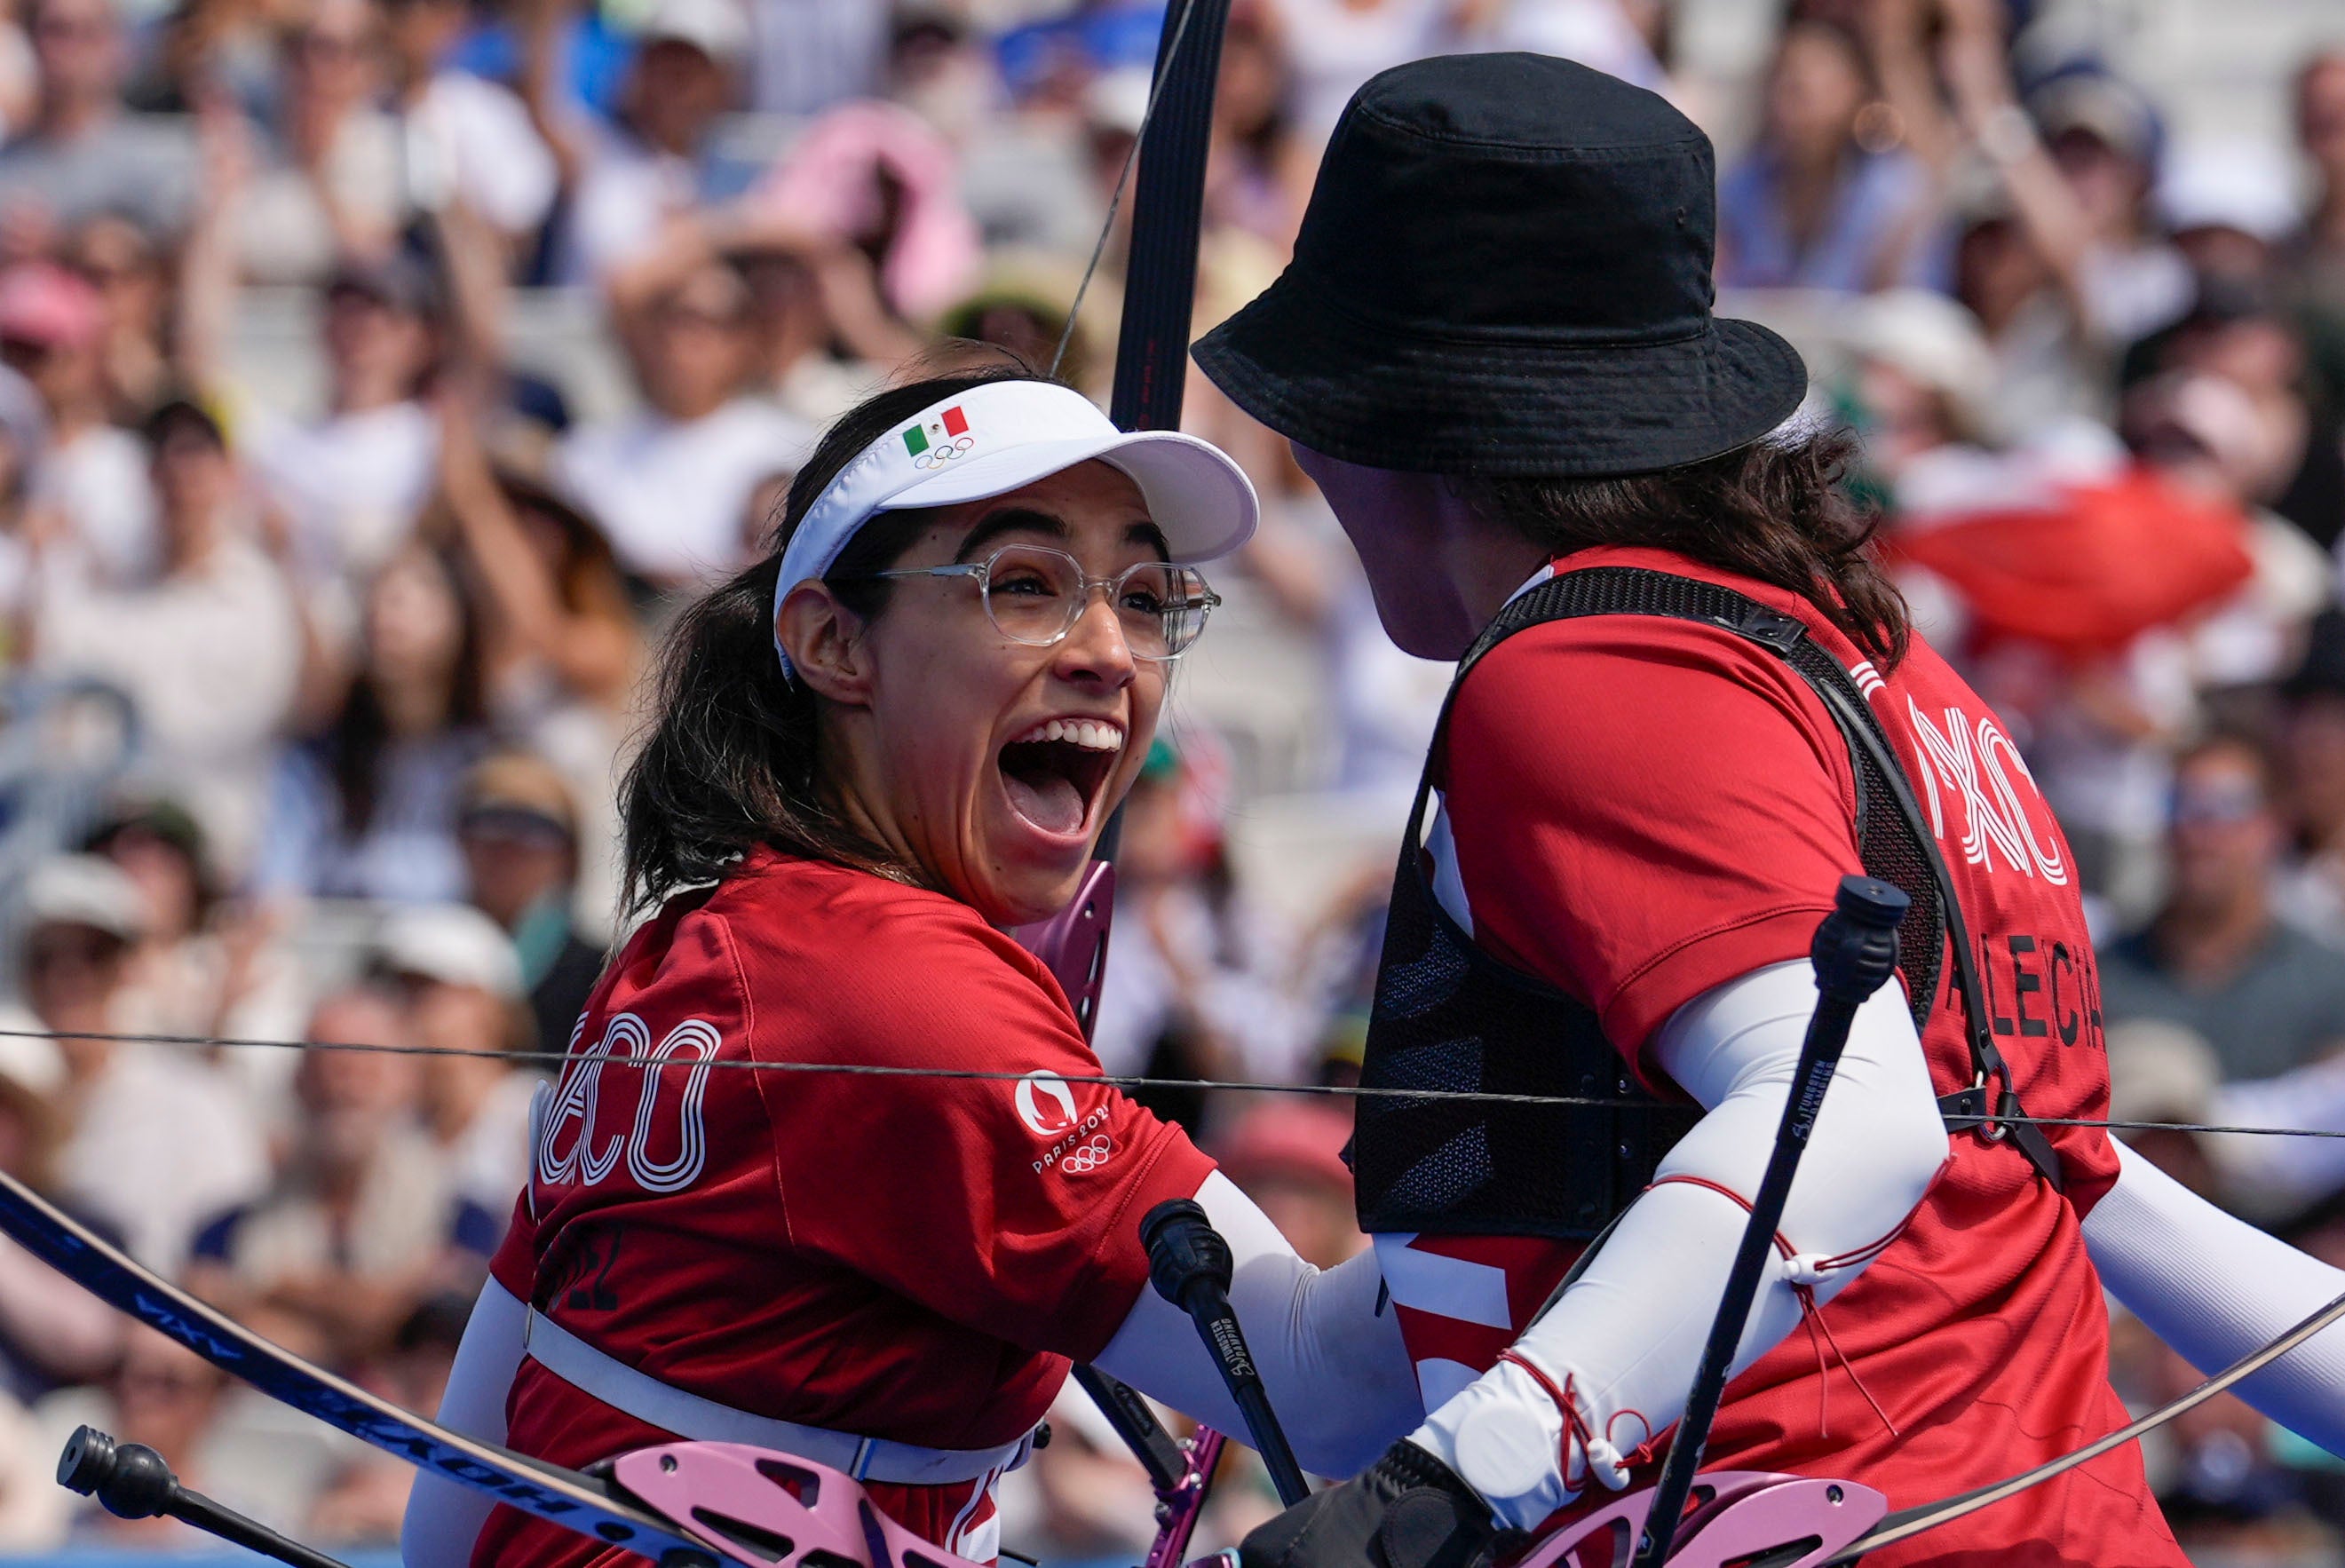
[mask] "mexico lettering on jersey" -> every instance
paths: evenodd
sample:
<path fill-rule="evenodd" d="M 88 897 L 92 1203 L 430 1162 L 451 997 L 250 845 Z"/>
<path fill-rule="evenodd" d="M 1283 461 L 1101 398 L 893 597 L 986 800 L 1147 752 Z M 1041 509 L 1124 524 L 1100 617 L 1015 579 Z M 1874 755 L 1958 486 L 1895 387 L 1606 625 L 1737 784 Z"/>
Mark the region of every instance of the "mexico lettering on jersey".
<path fill-rule="evenodd" d="M 761 853 L 712 891 L 678 899 L 628 942 L 589 1000 L 534 1147 L 532 1175 L 493 1270 L 504 1287 L 598 1349 L 675 1387 L 755 1414 L 926 1447 L 979 1450 L 1013 1442 L 1041 1418 L 1074 1359 L 1095 1356 L 1121 1324 L 1148 1277 L 1137 1219 L 1159 1200 L 1193 1195 L 1213 1167 L 1182 1135 L 1112 1089 L 1068 1081 L 1100 1071 L 1048 971 L 967 907 L 938 895 L 840 868 Z M 511 1446 L 572 1467 L 667 1438 L 525 1361 L 508 1405 Z M 992 1474 L 951 1486 L 868 1485 L 877 1504 L 931 1542 L 983 1561 L 996 1551 Z M 475 1563 L 577 1568 L 596 1560 L 594 1543 L 500 1509 L 482 1533 Z M 1007 1071 L 1005 1081 L 758 1071 L 751 1063 L 843 1063 Z"/>
<path fill-rule="evenodd" d="M 1586 1001 L 1640 1077 L 1643 1048 L 1674 1010 L 1708 989 L 1769 964 L 1803 958 L 1840 876 L 1861 869 L 1846 744 L 1814 694 L 1780 658 L 1719 627 L 1625 614 L 1552 622 L 1516 634 L 1480 662 L 1459 694 L 1435 771 L 1444 806 L 1426 845 L 1436 895 L 1486 950 Z M 2015 1148 L 1957 1136 L 1952 1159 L 1903 1234 L 1825 1311 L 1846 1367 L 1794 1336 L 1734 1380 L 1709 1444 L 1711 1466 L 1842 1474 L 1883 1489 L 1898 1508 L 1996 1480 L 2122 1425 L 2127 1414 L 2106 1381 L 2107 1324 L 2078 1219 L 2116 1179 L 2116 1158 L 2101 1128 L 2051 1128 L 2068 1195 L 2055 1195 Z M 1721 582 L 1799 619 L 1851 672 L 1893 740 L 1952 871 L 1982 967 L 1991 1028 L 2034 1115 L 2105 1118 L 2107 1076 L 2096 968 L 2064 837 L 2006 733 L 1983 702 L 1924 643 L 1885 672 L 1796 597 L 1661 551 L 1609 549 L 1579 553 L 1556 567 L 1639 566 Z M 1568 1246 L 1518 1238 L 1385 1236 L 1377 1249 L 1429 1407 L 1471 1381 L 1528 1324 L 1574 1255 Z M 1914 1544 L 1878 1554 L 1884 1564 L 1976 1549 L 2012 1563 L 2181 1563 L 2130 1446 Z M 1952 965 L 1922 1042 L 1941 1093 L 1968 1083 L 1968 1055 Z M 1850 1384 L 1853 1371 L 1896 1426 L 1893 1434 Z"/>

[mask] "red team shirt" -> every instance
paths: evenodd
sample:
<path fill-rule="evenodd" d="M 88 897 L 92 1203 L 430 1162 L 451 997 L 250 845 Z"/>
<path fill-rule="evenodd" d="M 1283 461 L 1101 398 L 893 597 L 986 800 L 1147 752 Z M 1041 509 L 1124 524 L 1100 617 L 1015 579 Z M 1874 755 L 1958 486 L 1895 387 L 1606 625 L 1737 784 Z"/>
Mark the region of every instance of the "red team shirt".
<path fill-rule="evenodd" d="M 862 873 L 760 852 L 711 892 L 678 898 L 629 941 L 588 1002 L 572 1051 L 666 1058 L 658 1068 L 572 1063 L 493 1273 L 506 1289 L 604 1352 L 687 1391 L 764 1416 L 930 1447 L 976 1450 L 1013 1442 L 1041 1420 L 1070 1367 L 1104 1349 L 1147 1280 L 1137 1219 L 1159 1200 L 1193 1195 L 1213 1167 L 1183 1135 L 1112 1089 L 1063 1080 L 1100 1071 L 1056 983 L 1035 959 L 959 902 Z M 511 1446 L 572 1467 L 668 1438 L 524 1361 L 507 1401 Z M 957 1486 L 868 1485 L 879 1506 L 933 1542 L 991 1556 L 991 1477 Z M 501 1507 L 483 1528 L 472 1562 L 513 1568 L 642 1561 Z M 1020 1082 L 748 1070 L 707 1062 L 866 1063 L 1021 1073 Z"/>
<path fill-rule="evenodd" d="M 1516 634 L 1480 662 L 1458 696 L 1435 773 L 1474 937 L 1487 951 L 1593 1006 L 1609 1037 L 1650 1081 L 1640 1052 L 1678 1007 L 1761 966 L 1804 958 L 1840 876 L 1861 870 L 1848 748 L 1816 696 L 1782 659 L 1721 628 L 1623 614 L 1550 622 Z M 1893 1509 L 1935 1501 L 2066 1453 L 2129 1419 L 2107 1381 L 2107 1326 L 2099 1283 L 2084 1250 L 2079 1218 L 2113 1184 L 2118 1166 L 2104 1129 L 2053 1127 L 2067 1195 L 2054 1194 L 2016 1150 L 1965 1134 L 1903 1233 L 1823 1311 L 1847 1367 L 1797 1332 L 1732 1381 L 1708 1449 L 1708 1466 L 1847 1476 L 1884 1491 Z M 1556 570 L 1635 565 L 1723 584 L 1792 615 L 1851 670 L 1900 754 L 1952 872 L 1979 959 L 1994 1034 L 2031 1115 L 2093 1118 L 2107 1116 L 2107 1070 L 2094 960 L 2065 839 L 1994 713 L 1923 642 L 1886 674 L 1794 595 L 1656 550 L 1605 549 L 1576 553 Z M 2016 1498 L 1867 1558 L 1867 1563 L 2183 1564 L 2131 1444 Z M 1525 1239 L 1425 1238 L 1413 1245 L 1434 1284 L 1451 1257 L 1506 1270 L 1511 1324 L 1475 1323 L 1403 1303 L 1400 1319 L 1413 1355 L 1486 1369 L 1534 1314 L 1573 1253 L 1569 1245 Z M 1923 1041 L 1940 1093 L 1967 1085 L 1972 1075 L 1951 962 Z"/>

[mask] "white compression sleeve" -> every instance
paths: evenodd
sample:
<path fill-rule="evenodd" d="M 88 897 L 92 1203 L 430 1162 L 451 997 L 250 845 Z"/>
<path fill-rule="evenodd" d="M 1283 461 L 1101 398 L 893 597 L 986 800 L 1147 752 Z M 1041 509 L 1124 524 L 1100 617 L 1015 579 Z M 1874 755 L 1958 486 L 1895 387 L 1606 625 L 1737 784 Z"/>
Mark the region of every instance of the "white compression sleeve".
<path fill-rule="evenodd" d="M 1564 1420 L 1556 1403 L 1523 1368 L 1503 1361 L 1436 1412 L 1411 1438 L 1451 1465 L 1508 1524 L 1527 1530 L 1576 1495 L 1589 1471 L 1615 1489 L 1628 1481 L 1620 1457 L 1673 1422 L 1683 1409 L 1747 1217 L 1730 1198 L 1690 1182 L 1670 1182 L 1639 1196 L 1579 1278 L 1515 1348 L 1572 1396 L 1591 1442 L 1572 1444 L 1573 1475 L 1563 1474 Z M 1946 1135 L 1903 989 L 1887 985 L 1859 1010 L 1778 1229 L 1799 1253 L 1763 1280 L 1732 1366 L 1739 1372 L 1796 1329 L 1803 1310 L 1793 1283 L 1807 1284 L 1821 1305 L 1854 1278 L 1921 1200 L 1948 1154 Z M 1708 1112 L 1663 1162 L 1656 1178 L 1697 1177 L 1750 1199 L 1762 1177 L 1817 995 L 1811 965 L 1796 962 L 1766 966 L 1714 988 L 1680 1008 L 1656 1040 L 1656 1060 Z"/>
<path fill-rule="evenodd" d="M 1207 1178 L 1194 1197 L 1232 1249 L 1234 1265 L 1230 1298 L 1274 1409 L 1303 1468 L 1319 1475 L 1348 1476 L 1365 1467 L 1423 1417 L 1415 1376 L 1391 1307 L 1378 1312 L 1382 1283 L 1373 1251 L 1366 1250 L 1332 1270 L 1321 1270 L 1301 1259 L 1264 1212 L 1218 1170 Z M 1246 1430 L 1190 1319 L 1146 1287 L 1096 1365 L 1162 1402 L 1244 1441 Z"/>
<path fill-rule="evenodd" d="M 2196 1368 L 2212 1373 L 2268 1342 L 2345 1291 L 2345 1274 L 2209 1204 L 2119 1142 L 2120 1179 L 2085 1218 L 2083 1232 L 2090 1258 L 2110 1292 Z M 2340 1455 L 2345 1455 L 2345 1326 L 2333 1327 L 2236 1387 L 2240 1398 L 2274 1421 Z"/>
<path fill-rule="evenodd" d="M 506 1398 L 524 1354 L 526 1309 L 492 1278 L 484 1282 L 451 1369 L 437 1419 L 441 1424 L 464 1436 L 502 1445 L 506 1438 Z M 415 1479 L 403 1520 L 401 1544 L 404 1568 L 468 1568 L 479 1532 L 495 1503 L 487 1494 L 422 1470 Z"/>

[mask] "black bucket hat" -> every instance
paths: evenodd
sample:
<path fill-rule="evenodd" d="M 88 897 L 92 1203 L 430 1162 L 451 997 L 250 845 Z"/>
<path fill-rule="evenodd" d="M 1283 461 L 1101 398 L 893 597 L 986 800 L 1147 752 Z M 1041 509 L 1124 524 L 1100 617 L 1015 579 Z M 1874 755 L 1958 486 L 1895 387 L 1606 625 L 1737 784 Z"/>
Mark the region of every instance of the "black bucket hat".
<path fill-rule="evenodd" d="M 1276 431 L 1329 456 L 1371 467 L 1449 474 L 1602 477 L 1670 468 L 1747 445 L 1788 418 L 1805 394 L 1806 370 L 1792 347 L 1765 327 L 1711 316 L 1716 178 L 1707 136 L 1659 96 L 1568 61 L 1515 52 L 1429 58 L 1380 73 L 1352 98 L 1328 146 L 1289 266 L 1274 286 L 1194 346 L 1197 362 L 1240 407 Z"/>

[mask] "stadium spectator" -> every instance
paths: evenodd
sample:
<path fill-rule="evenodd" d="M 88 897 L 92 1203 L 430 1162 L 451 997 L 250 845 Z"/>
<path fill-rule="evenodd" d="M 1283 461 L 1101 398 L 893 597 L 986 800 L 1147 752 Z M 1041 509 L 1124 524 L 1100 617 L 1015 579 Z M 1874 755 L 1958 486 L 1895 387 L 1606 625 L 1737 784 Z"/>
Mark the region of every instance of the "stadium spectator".
<path fill-rule="evenodd" d="M 122 1360 L 104 1383 L 104 1399 L 87 1414 L 123 1442 L 139 1442 L 168 1455 L 182 1484 L 229 1501 L 232 1507 L 247 1502 L 233 1474 L 233 1452 L 222 1452 L 223 1419 L 229 1396 L 228 1376 L 152 1328 L 134 1326 Z M 145 1547 L 185 1552 L 208 1539 L 189 1526 L 162 1514 L 131 1521 L 106 1512 L 92 1500 L 81 1500 L 73 1524 L 73 1537 L 118 1549 Z"/>
<path fill-rule="evenodd" d="M 518 955 L 510 937 L 487 916 L 466 905 L 452 904 L 395 911 L 378 937 L 375 969 L 400 987 L 411 1037 L 428 1052 L 420 1061 L 418 1108 L 457 1199 L 452 1239 L 482 1265 L 500 1239 L 528 1168 L 530 1110 L 539 1076 L 517 1069 L 510 1054 L 536 1050 Z"/>
<path fill-rule="evenodd" d="M 879 100 L 840 105 L 810 126 L 750 200 L 826 247 L 860 252 L 871 267 L 884 307 L 899 324 L 925 323 L 953 302 L 975 281 L 982 258 L 979 234 L 956 189 L 959 160 L 954 146 L 909 110 Z"/>
<path fill-rule="evenodd" d="M 191 159 L 186 139 L 168 122 L 127 115 L 121 98 L 127 56 L 122 23 L 112 0 L 36 0 L 27 14 L 38 78 L 36 107 L 29 123 L 0 147 L 0 225 L 16 254 L 35 253 L 86 219 L 107 211 L 128 216 L 158 239 L 171 237 L 187 218 Z"/>
<path fill-rule="evenodd" d="M 119 1316 L 12 1239 L 0 1239 L 0 1396 L 26 1405 L 63 1385 L 102 1376 L 120 1353 L 126 1324 Z M 54 1199 L 55 1159 L 63 1128 L 58 1100 L 66 1074 L 58 1047 L 47 1040 L 18 1035 L 0 1039 L 0 1171 Z M 37 1020 L 10 1009 L 9 1027 L 38 1027 Z"/>
<path fill-rule="evenodd" d="M 2218 737 L 2187 751 L 2176 764 L 2168 839 L 2172 889 L 2147 926 L 2106 948 L 2099 966 L 2104 1014 L 2111 1026 L 2139 1018 L 2163 1019 L 2193 1028 L 2212 1046 L 2227 1078 L 2270 1077 L 2302 1066 L 2345 1043 L 2345 966 L 2338 951 L 2281 919 L 2273 906 L 2273 881 L 2284 839 L 2268 763 L 2257 747 L 2237 739 Z"/>
<path fill-rule="evenodd" d="M 580 426 L 563 439 L 553 473 L 569 493 L 592 496 L 622 564 L 665 588 L 685 588 L 732 569 L 744 554 L 740 522 L 745 502 L 759 482 L 777 469 L 794 470 L 812 446 L 813 430 L 768 401 L 747 393 L 753 350 L 748 290 L 736 269 L 713 262 L 697 266 L 651 295 L 641 310 L 621 322 L 645 408 L 615 420 Z"/>
<path fill-rule="evenodd" d="M 404 1460 L 368 1448 L 351 1455 L 314 1503 L 302 1538 L 339 1545 L 380 1546 L 395 1543 L 416 1470 Z M 369 1362 L 362 1381 L 380 1389 L 405 1410 L 437 1411 L 472 1308 L 469 1293 L 445 1290 L 424 1300 L 400 1327 L 390 1347 Z"/>
<path fill-rule="evenodd" d="M 1753 288 L 1802 287 L 1854 294 L 1924 279 L 1934 261 L 1922 243 L 1933 190 L 1925 167 L 1892 140 L 1873 88 L 1863 47 L 1852 33 L 1825 22 L 1794 22 L 1781 36 L 1765 84 L 1763 124 L 1754 148 L 1719 181 L 1719 271 L 1721 286 Z"/>
<path fill-rule="evenodd" d="M 736 0 L 660 0 L 638 36 L 614 123 L 564 127 L 565 158 L 575 167 L 558 271 L 568 279 L 595 282 L 657 241 L 668 225 L 691 220 L 714 193 L 710 137 L 718 117 L 735 100 L 737 73 L 748 43 L 747 25 Z M 533 75 L 541 83 L 552 73 L 542 65 Z"/>
<path fill-rule="evenodd" d="M 2139 346 L 2131 359 L 2144 372 L 2163 369 L 2217 379 L 2237 391 L 2229 400 L 2238 410 L 2218 444 L 2239 499 L 2285 517 L 2322 550 L 2333 549 L 2345 527 L 2345 428 L 2337 410 L 2317 405 L 2306 397 L 2307 354 L 2297 317 L 2282 307 L 2267 280 L 2211 275 L 2200 281 L 2191 309 L 2167 330 Z"/>
<path fill-rule="evenodd" d="M 1108 1071 L 1172 1078 L 1297 1078 L 1315 1021 L 1294 987 L 1291 936 L 1243 895 L 1229 865 L 1217 794 L 1227 769 L 1199 742 L 1185 756 L 1160 735 L 1124 802 L 1117 888 L 1117 939 L 1122 946 L 1103 983 L 1093 1044 Z M 1162 1114 L 1198 1126 L 1205 1108 L 1201 1098 L 1180 1091 L 1146 1090 L 1139 1096 Z"/>
<path fill-rule="evenodd" d="M 461 896 L 464 874 L 453 837 L 455 790 L 464 773 L 489 744 L 480 614 L 460 575 L 444 555 L 414 543 L 384 562 L 368 586 L 362 610 L 358 669 L 338 710 L 318 736 L 286 752 L 275 775 L 255 878 L 264 891 L 412 902 L 443 901 Z"/>
<path fill-rule="evenodd" d="M 394 247 L 404 216 L 399 123 L 381 104 L 382 18 L 372 0 L 318 0 L 302 13 L 286 42 L 281 90 L 273 122 L 231 216 L 234 259 L 242 277 L 263 283 L 323 283 L 340 258 L 380 258 Z"/>
<path fill-rule="evenodd" d="M 380 1351 L 447 1269 L 446 1251 L 458 1230 L 456 1201 L 446 1162 L 416 1121 L 418 1074 L 416 1059 L 382 1050 L 330 1048 L 302 1051 L 293 1085 L 298 1108 L 292 1145 L 268 1190 L 208 1219 L 193 1242 L 188 1273 L 190 1288 L 303 1353 L 345 1366 Z M 356 988 L 328 996 L 312 1015 L 306 1038 L 360 1047 L 404 1047 L 416 1042 L 396 997 Z"/>
<path fill-rule="evenodd" d="M 558 194 L 559 167 L 523 102 L 510 89 L 453 65 L 450 57 L 470 21 L 464 0 L 391 0 L 385 8 L 385 38 L 392 101 L 401 119 L 404 157 L 401 178 L 407 209 L 430 213 L 458 201 L 489 225 L 515 255 L 545 220 Z"/>
<path fill-rule="evenodd" d="M 558 772 L 574 802 L 574 878 L 581 906 L 596 921 L 615 903 L 616 810 L 612 788 L 645 641 L 634 602 L 638 587 L 619 566 L 607 537 L 574 497 L 543 475 L 544 459 L 489 460 L 462 400 L 442 400 L 441 492 L 467 573 L 482 596 L 485 671 L 491 712 L 501 734 L 542 754 Z"/>
<path fill-rule="evenodd" d="M 68 268 L 97 291 L 103 323 L 99 338 L 99 358 L 107 408 L 114 422 L 135 427 L 168 396 L 170 373 L 164 337 L 169 280 L 161 248 L 146 230 L 117 213 L 96 215 L 75 229 L 64 251 Z"/>
<path fill-rule="evenodd" d="M 257 1124 L 238 1095 L 173 1048 L 112 1039 L 131 952 L 145 932 L 145 909 L 137 886 L 110 861 L 83 855 L 55 858 L 32 872 L 24 887 L 21 981 L 25 1001 L 42 1028 L 56 1031 L 66 1076 L 56 1098 L 67 1122 L 57 1164 L 57 1188 L 66 1199 L 109 1227 L 140 1261 L 167 1273 L 176 1270 L 203 1219 L 253 1194 L 268 1177 L 266 1153 Z"/>
<path fill-rule="evenodd" d="M 88 283 L 52 263 L 28 260 L 0 273 L 0 359 L 37 392 L 46 430 L 44 445 L 32 454 L 33 501 L 61 525 L 59 554 L 72 554 L 98 582 L 117 587 L 138 583 L 156 568 L 159 552 L 146 453 L 135 436 L 109 422 L 102 344 L 106 317 L 99 295 Z"/>
<path fill-rule="evenodd" d="M 122 1007 L 126 1030 L 264 1040 L 296 1038 L 307 1003 L 303 979 L 292 957 L 275 939 L 275 921 L 267 914 L 223 897 L 223 882 L 200 824 L 176 801 L 161 797 L 129 802 L 100 821 L 82 846 L 119 866 L 140 889 L 146 911 L 145 936 L 136 956 Z M 289 1077 L 292 1053 L 249 1050 L 232 1053 L 220 1064 L 258 1091 Z"/>
<path fill-rule="evenodd" d="M 576 811 L 570 791 L 553 766 L 526 752 L 504 752 L 488 756 L 467 776 L 460 794 L 458 835 L 468 873 L 470 902 L 511 936 L 533 1022 L 536 1049 L 551 1052 L 563 1047 L 604 965 L 607 951 L 580 934 L 574 907 L 579 856 Z"/>
<path fill-rule="evenodd" d="M 407 256 L 392 255 L 373 262 L 349 260 L 335 268 L 323 291 L 320 341 L 328 367 L 327 409 L 316 420 L 299 420 L 246 399 L 239 428 L 249 458 L 269 499 L 287 515 L 295 561 L 307 585 L 357 584 L 392 556 L 410 538 L 433 480 L 439 425 L 417 394 L 435 351 L 441 290 L 428 269 Z"/>
<path fill-rule="evenodd" d="M 262 827 L 258 817 L 275 735 L 292 708 L 301 662 L 301 627 L 286 582 L 243 525 L 239 471 L 215 420 L 194 402 L 174 401 L 158 410 L 145 425 L 159 519 L 160 569 L 151 582 L 120 589 L 91 586 L 66 562 L 45 574 L 26 633 L 37 667 L 55 673 L 98 678 L 128 694 L 137 713 L 152 782 L 178 789 L 228 866 L 243 867 Z"/>

